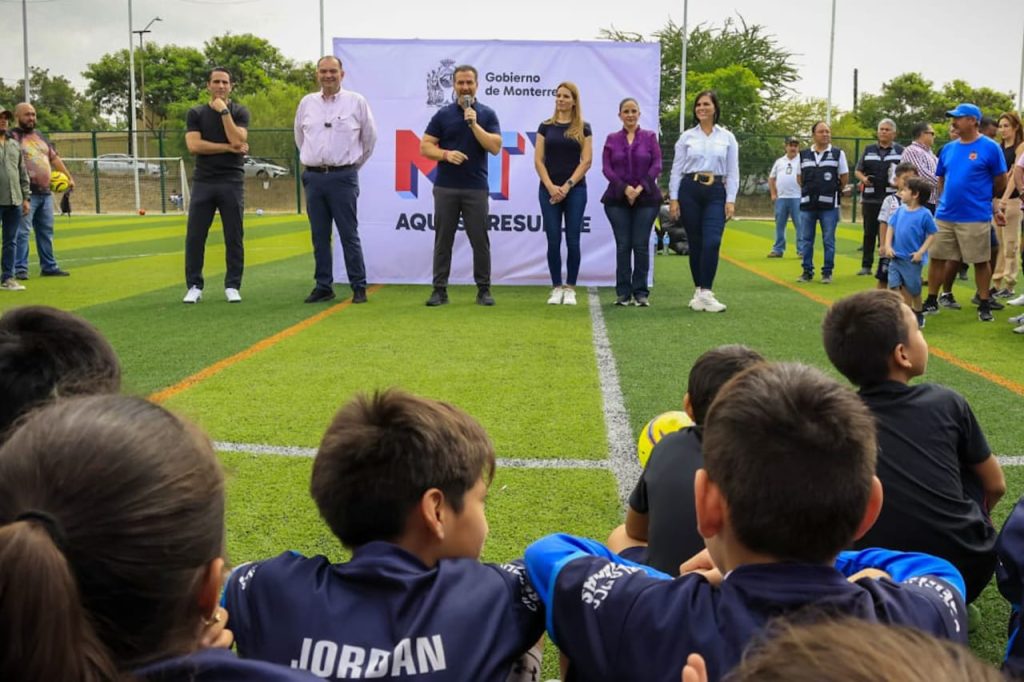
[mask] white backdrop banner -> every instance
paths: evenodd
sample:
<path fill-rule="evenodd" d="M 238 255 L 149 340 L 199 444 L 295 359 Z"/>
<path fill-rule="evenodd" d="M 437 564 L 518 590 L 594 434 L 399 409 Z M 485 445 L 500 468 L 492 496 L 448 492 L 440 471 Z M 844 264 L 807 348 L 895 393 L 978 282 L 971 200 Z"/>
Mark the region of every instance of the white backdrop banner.
<path fill-rule="evenodd" d="M 550 284 L 538 195 L 539 181 L 534 168 L 534 142 L 539 123 L 553 115 L 556 84 L 568 80 L 580 86 L 583 116 L 593 128 L 594 163 L 587 176 L 588 200 L 581 243 L 582 257 L 580 285 L 615 285 L 615 244 L 600 198 L 608 185 L 601 172 L 601 156 L 606 136 L 622 128 L 617 115 L 619 101 L 626 96 L 635 98 L 641 107 L 641 127 L 657 129 L 660 76 L 660 52 L 658 43 L 403 40 L 334 38 L 334 52 L 343 62 L 345 74 L 343 87 L 366 96 L 376 121 L 379 139 L 374 154 L 360 172 L 359 229 L 370 283 L 430 283 L 432 279 L 433 221 L 432 177 L 437 163 L 419 155 L 419 144 L 428 123 L 438 108 L 453 101 L 453 66 L 467 62 L 479 71 L 477 99 L 497 112 L 504 142 L 501 154 L 489 156 L 490 232 L 493 284 Z M 450 281 L 454 283 L 472 283 L 472 254 L 466 235 L 461 230 L 455 241 Z M 334 274 L 337 282 L 347 281 L 341 250 L 335 233 Z"/>

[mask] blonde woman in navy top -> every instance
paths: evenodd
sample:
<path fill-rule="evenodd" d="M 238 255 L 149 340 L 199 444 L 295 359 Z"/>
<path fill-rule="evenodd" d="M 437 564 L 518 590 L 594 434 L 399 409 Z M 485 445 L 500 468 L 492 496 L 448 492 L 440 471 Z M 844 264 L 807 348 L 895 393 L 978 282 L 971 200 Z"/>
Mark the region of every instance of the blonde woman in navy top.
<path fill-rule="evenodd" d="M 556 89 L 554 115 L 539 125 L 535 146 L 535 166 L 540 179 L 539 200 L 547 242 L 547 257 L 553 288 L 547 303 L 573 305 L 577 303 L 575 289 L 581 260 L 580 241 L 582 225 L 587 199 L 585 176 L 592 163 L 592 134 L 590 125 L 583 120 L 579 100 L 579 89 L 573 82 L 562 82 Z M 565 285 L 562 278 L 561 243 L 563 220 L 567 250 Z"/>
<path fill-rule="evenodd" d="M 725 222 L 733 217 L 739 182 L 738 145 L 733 134 L 718 124 L 720 109 L 715 91 L 703 91 L 697 95 L 692 111 L 697 125 L 683 132 L 676 144 L 669 185 L 671 218 L 681 217 L 689 242 L 689 261 L 695 289 L 689 307 L 696 311 L 723 312 L 727 306 L 716 299 L 712 290 L 719 259 L 719 253 Z"/>
<path fill-rule="evenodd" d="M 657 133 L 639 128 L 640 109 L 635 99 L 627 98 L 620 102 L 619 116 L 624 128 L 607 136 L 603 152 L 603 173 L 610 183 L 601 200 L 611 225 L 616 242 L 616 305 L 625 306 L 633 302 L 640 307 L 649 307 L 647 279 L 649 268 L 650 234 L 662 200 L 657 180 L 662 168 L 662 158 Z"/>

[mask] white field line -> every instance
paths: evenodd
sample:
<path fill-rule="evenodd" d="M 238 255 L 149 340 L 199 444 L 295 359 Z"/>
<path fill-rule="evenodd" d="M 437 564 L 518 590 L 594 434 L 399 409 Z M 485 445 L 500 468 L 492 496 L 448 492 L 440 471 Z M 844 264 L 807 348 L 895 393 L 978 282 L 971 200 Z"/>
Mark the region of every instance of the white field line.
<path fill-rule="evenodd" d="M 608 465 L 616 479 L 620 501 L 624 506 L 641 473 L 641 468 L 637 459 L 627 411 L 625 407 L 614 358 L 601 309 L 597 288 L 591 286 L 588 290 L 588 303 L 592 326 L 593 342 L 602 398 L 609 450 Z"/>

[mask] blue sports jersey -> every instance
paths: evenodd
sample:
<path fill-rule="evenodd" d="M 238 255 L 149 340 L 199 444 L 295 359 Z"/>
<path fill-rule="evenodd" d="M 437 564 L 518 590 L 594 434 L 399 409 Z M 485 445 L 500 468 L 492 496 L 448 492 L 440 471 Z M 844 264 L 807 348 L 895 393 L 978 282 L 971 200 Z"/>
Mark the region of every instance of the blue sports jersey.
<path fill-rule="evenodd" d="M 441 560 L 434 569 L 428 568 L 416 557 L 391 543 L 371 542 L 356 550 L 350 562 L 332 565 L 325 557 L 306 558 L 290 552 L 268 560 L 239 566 L 228 579 L 223 598 L 240 655 L 299 668 L 330 679 L 389 677 L 420 677 L 431 682 L 504 681 L 520 656 L 535 644 L 544 631 L 544 609 L 520 561 L 498 566 L 467 559 Z"/>
<path fill-rule="evenodd" d="M 900 205 L 889 219 L 889 229 L 893 230 L 892 247 L 896 258 L 910 260 L 913 253 L 919 250 L 926 240 L 928 236 L 937 232 L 937 228 L 930 212 L 922 206 L 914 210 L 910 210 L 906 205 Z M 920 263 L 927 263 L 927 253 L 923 253 Z"/>
<path fill-rule="evenodd" d="M 571 661 L 569 680 L 632 680 L 677 682 L 689 653 L 700 653 L 705 659 L 711 681 L 719 679 L 738 663 L 746 646 L 769 620 L 781 616 L 806 617 L 854 616 L 869 621 L 910 626 L 966 644 L 967 631 L 962 579 L 950 563 L 930 556 L 875 549 L 841 553 L 835 567 L 804 564 L 772 564 L 744 565 L 730 572 L 719 587 L 713 587 L 701 576 L 693 574 L 670 580 L 658 571 L 623 561 L 597 542 L 564 535 L 552 535 L 535 542 L 527 549 L 525 561 L 531 579 L 546 606 L 549 636 Z M 893 579 L 848 581 L 846 577 L 870 566 L 886 571 Z"/>
<path fill-rule="evenodd" d="M 995 178 L 1007 172 L 1005 158 L 998 144 L 983 135 L 971 143 L 951 142 L 943 146 L 939 153 L 935 176 L 944 178 L 944 187 L 936 212 L 936 219 L 952 222 L 989 222 L 992 215 L 992 202 Z"/>
<path fill-rule="evenodd" d="M 1021 609 L 1024 604 L 1024 506 L 1019 499 L 1005 522 L 996 542 L 997 557 L 996 578 L 999 591 L 1010 603 L 1011 611 L 1008 629 L 1009 637 L 1003 669 L 1016 676 L 1024 676 L 1024 638 L 1020 633 Z"/>
<path fill-rule="evenodd" d="M 147 665 L 134 671 L 133 675 L 141 682 L 310 682 L 318 678 L 309 673 L 259 661 L 241 660 L 229 651 L 222 649 L 203 649 L 188 655 L 168 659 Z"/>

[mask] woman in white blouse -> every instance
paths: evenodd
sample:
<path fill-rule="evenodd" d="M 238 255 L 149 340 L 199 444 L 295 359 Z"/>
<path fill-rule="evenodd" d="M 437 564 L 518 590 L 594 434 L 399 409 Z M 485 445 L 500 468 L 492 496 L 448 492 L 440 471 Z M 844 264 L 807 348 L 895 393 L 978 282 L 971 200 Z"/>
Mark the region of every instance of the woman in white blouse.
<path fill-rule="evenodd" d="M 738 145 L 732 133 L 717 124 L 720 112 L 716 92 L 708 90 L 697 94 L 692 112 L 697 125 L 683 132 L 676 144 L 670 179 L 670 217 L 681 217 L 689 242 L 689 260 L 695 291 L 688 307 L 696 311 L 723 312 L 727 306 L 716 299 L 712 289 L 718 266 L 720 247 L 726 221 L 733 217 L 739 182 Z"/>

